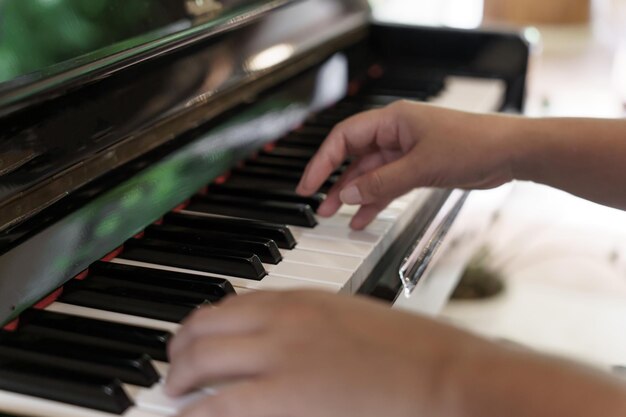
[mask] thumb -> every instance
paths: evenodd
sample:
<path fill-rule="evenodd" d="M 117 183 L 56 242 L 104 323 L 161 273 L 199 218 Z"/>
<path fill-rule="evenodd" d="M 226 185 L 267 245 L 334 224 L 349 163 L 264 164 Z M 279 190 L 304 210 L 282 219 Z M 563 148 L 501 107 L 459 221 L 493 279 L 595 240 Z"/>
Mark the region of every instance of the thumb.
<path fill-rule="evenodd" d="M 406 193 L 416 186 L 416 167 L 412 166 L 407 158 L 405 157 L 364 174 L 350 182 L 341 190 L 339 196 L 342 203 L 349 205 L 367 205 L 376 203 L 382 201 L 390 201 Z"/>

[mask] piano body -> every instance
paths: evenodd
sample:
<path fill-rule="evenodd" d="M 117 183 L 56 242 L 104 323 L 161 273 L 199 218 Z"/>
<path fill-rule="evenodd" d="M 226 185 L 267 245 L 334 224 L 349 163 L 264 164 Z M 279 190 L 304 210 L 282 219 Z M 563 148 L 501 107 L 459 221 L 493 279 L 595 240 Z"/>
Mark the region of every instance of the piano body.
<path fill-rule="evenodd" d="M 397 200 L 364 232 L 349 231 L 350 207 L 331 219 L 319 219 L 313 214 L 323 195 L 302 199 L 292 192 L 306 163 L 334 124 L 352 114 L 405 98 L 478 111 L 520 111 L 523 105 L 528 49 L 523 39 L 513 34 L 372 24 L 366 0 L 152 1 L 131 13 L 123 1 L 98 2 L 84 1 L 39 2 L 68 9 L 107 35 L 68 52 L 61 35 L 44 42 L 44 49 L 59 42 L 57 57 L 35 67 L 13 65 L 12 72 L 0 70 L 0 289 L 0 318 L 5 326 L 0 336 L 0 414 L 14 416 L 154 416 L 171 414 L 176 406 L 159 394 L 159 378 L 168 370 L 164 346 L 182 318 L 195 308 L 234 293 L 275 289 L 312 288 L 335 292 L 369 294 L 393 302 L 402 289 L 397 272 L 415 242 L 439 243 L 463 200 L 450 190 L 417 190 Z M 0 10 L 8 14 L 12 0 L 3 1 Z M 64 19 L 50 24 L 77 29 Z M 126 23 L 110 20 L 114 15 L 127 16 Z M 438 291 L 443 299 L 452 290 L 449 286 Z M 43 50 L 28 46 L 29 54 L 40 54 Z M 47 10 L 41 16 L 58 16 Z"/>

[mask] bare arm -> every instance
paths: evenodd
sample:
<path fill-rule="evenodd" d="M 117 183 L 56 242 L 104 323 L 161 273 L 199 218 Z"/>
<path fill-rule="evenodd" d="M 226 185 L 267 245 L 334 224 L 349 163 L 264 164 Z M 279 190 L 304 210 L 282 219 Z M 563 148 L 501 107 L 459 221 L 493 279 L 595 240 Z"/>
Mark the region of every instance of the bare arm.
<path fill-rule="evenodd" d="M 626 120 L 578 119 L 517 119 L 511 122 L 510 141 L 518 149 L 514 151 L 513 168 L 513 175 L 516 179 L 533 181 L 553 186 L 598 203 L 626 210 L 626 190 L 624 186 L 626 179 Z"/>

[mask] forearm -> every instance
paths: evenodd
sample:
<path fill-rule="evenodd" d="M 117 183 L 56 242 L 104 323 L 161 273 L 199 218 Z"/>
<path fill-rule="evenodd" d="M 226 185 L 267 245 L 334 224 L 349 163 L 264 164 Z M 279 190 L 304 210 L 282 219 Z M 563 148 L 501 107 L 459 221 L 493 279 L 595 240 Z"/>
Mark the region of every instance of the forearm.
<path fill-rule="evenodd" d="M 626 178 L 626 120 L 574 119 L 533 119 L 511 118 L 507 126 L 507 140 L 512 146 L 512 163 L 513 178 L 521 180 L 528 180 L 552 186 L 605 205 L 626 209 L 626 193 L 623 185 Z"/>
<path fill-rule="evenodd" d="M 457 383 L 452 385 L 449 417 L 553 417 L 557 416 L 578 417 L 600 416 L 605 417 L 621 417 L 626 415 L 626 384 L 615 378 L 562 361 L 529 353 L 503 350 L 485 355 L 480 360 L 474 360 L 456 368 L 454 378 Z"/>

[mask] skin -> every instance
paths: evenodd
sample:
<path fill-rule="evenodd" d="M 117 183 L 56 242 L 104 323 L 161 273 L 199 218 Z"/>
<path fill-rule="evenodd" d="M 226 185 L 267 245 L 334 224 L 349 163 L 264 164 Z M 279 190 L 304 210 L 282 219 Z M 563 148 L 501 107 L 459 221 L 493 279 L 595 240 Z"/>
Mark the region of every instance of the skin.
<path fill-rule="evenodd" d="M 181 413 L 182 417 L 347 417 L 481 417 L 626 416 L 626 385 L 621 381 L 571 363 L 488 341 L 430 319 L 399 312 L 370 300 L 307 291 L 284 293 L 255 293 L 228 299 L 217 308 L 199 309 L 185 323 L 169 347 L 171 366 L 165 389 L 174 397 L 211 384 L 224 384 L 217 395 L 208 397 Z M 338 185 L 331 190 L 319 213 L 330 217 L 344 203 L 362 205 L 351 224 L 356 230 L 365 227 L 391 200 L 415 187 L 491 188 L 514 179 L 529 180 L 555 186 L 591 200 L 626 209 L 626 197 L 620 180 L 626 177 L 626 122 L 582 119 L 531 119 L 494 115 L 479 115 L 442 109 L 422 104 L 401 102 L 383 109 L 358 115 L 336 126 L 307 168 L 297 191 L 304 195 L 313 193 L 348 155 L 355 160 Z"/>

